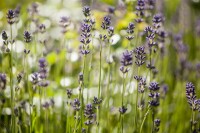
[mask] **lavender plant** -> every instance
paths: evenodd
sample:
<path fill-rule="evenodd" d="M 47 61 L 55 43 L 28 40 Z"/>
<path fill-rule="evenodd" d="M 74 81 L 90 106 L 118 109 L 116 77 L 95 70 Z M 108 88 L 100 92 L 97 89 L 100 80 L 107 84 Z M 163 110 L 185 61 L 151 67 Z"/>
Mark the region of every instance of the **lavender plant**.
<path fill-rule="evenodd" d="M 199 92 L 194 90 L 200 86 L 198 79 L 200 75 L 198 45 L 199 40 L 198 1 L 176 0 L 172 2 L 151 0 L 123 1 L 108 1 L 104 0 L 98 1 L 83 0 L 80 5 L 80 1 L 71 1 L 63 0 L 59 2 L 43 0 L 39 2 L 30 3 L 30 1 L 10 1 L 10 3 L 1 5 L 0 18 L 0 31 L 1 29 L 0 50 L 0 132 L 22 133 L 45 132 L 87 133 L 114 132 L 135 133 L 150 132 L 155 133 L 159 132 L 174 133 L 190 132 L 195 133 L 199 132 L 200 127 L 199 118 Z M 190 111 L 188 108 L 185 99 L 189 103 Z"/>

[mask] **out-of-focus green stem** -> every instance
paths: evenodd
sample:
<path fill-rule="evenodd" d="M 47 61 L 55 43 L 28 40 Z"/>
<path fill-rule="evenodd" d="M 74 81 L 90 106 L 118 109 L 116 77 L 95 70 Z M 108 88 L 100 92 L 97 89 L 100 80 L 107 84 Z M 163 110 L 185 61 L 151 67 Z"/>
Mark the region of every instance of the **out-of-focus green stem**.
<path fill-rule="evenodd" d="M 14 95 L 13 80 L 13 72 L 12 68 L 13 62 L 13 44 L 12 29 L 12 25 L 10 25 L 10 37 L 11 35 L 10 39 L 11 43 L 9 44 L 11 44 L 10 57 L 10 85 L 11 99 L 11 108 L 12 112 L 11 117 L 11 129 L 12 133 L 15 133 L 16 129 L 16 126 L 14 112 Z"/>
<path fill-rule="evenodd" d="M 99 64 L 99 79 L 98 92 L 98 99 L 100 99 L 101 95 L 101 73 L 102 59 L 102 44 L 100 44 L 100 48 L 99 55 L 100 59 Z M 99 127 L 100 119 L 100 115 L 99 106 L 97 109 L 97 126 L 96 133 L 99 133 Z"/>
<path fill-rule="evenodd" d="M 136 131 L 138 127 L 137 126 L 137 119 L 138 113 L 137 115 L 138 107 L 138 88 L 139 86 L 138 85 L 139 83 L 137 79 L 136 92 L 136 97 L 135 110 L 135 123 Z M 140 68 L 141 67 L 138 67 L 137 74 L 139 77 Z"/>
<path fill-rule="evenodd" d="M 149 112 L 151 109 L 149 104 L 148 108 L 147 112 L 146 112 L 141 125 L 140 128 L 140 133 L 142 133 L 142 130 L 143 126 L 148 114 L 149 114 Z"/>

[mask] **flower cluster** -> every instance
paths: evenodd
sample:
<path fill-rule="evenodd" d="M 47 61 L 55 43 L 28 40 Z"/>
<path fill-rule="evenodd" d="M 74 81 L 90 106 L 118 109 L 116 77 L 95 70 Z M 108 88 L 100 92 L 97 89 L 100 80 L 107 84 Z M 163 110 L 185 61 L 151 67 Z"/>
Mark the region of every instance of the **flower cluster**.
<path fill-rule="evenodd" d="M 42 80 L 39 82 L 39 86 L 43 87 L 47 87 L 49 84 L 50 83 L 46 80 L 48 72 L 47 67 L 47 62 L 45 58 L 40 58 L 39 61 L 39 73 L 38 71 L 39 74 L 39 78 Z"/>
<path fill-rule="evenodd" d="M 132 59 L 133 61 L 132 52 L 129 52 L 127 49 L 123 54 L 121 61 L 121 65 L 120 70 L 122 73 L 127 73 L 129 71 L 129 67 L 128 66 L 132 65 Z"/>
<path fill-rule="evenodd" d="M 40 24 L 38 27 L 40 33 L 42 34 L 46 32 L 46 26 L 44 24 Z"/>
<path fill-rule="evenodd" d="M 83 7 L 83 13 L 85 16 L 84 23 L 82 23 L 81 28 L 81 37 L 80 42 L 82 43 L 80 47 L 81 51 L 82 54 L 85 55 L 89 54 L 90 53 L 89 49 L 89 45 L 91 41 L 91 39 L 90 39 L 92 35 L 91 34 L 92 28 L 93 30 L 93 26 L 95 22 L 96 21 L 93 21 L 90 17 L 91 13 L 90 12 L 90 8 L 88 6 L 84 6 L 86 7 Z"/>
<path fill-rule="evenodd" d="M 149 105 L 153 107 L 157 107 L 159 105 L 159 101 L 160 93 L 158 93 L 158 91 L 160 88 L 159 84 L 156 82 L 151 82 L 149 86 L 149 91 L 150 89 L 149 97 L 152 99 L 149 101 Z"/>
<path fill-rule="evenodd" d="M 101 26 L 101 27 L 103 30 L 107 30 L 107 35 L 105 34 L 100 34 L 99 36 L 101 40 L 105 41 L 105 40 L 109 41 L 109 40 L 114 34 L 114 27 L 111 26 L 111 17 L 109 16 L 105 16 L 103 19 Z"/>
<path fill-rule="evenodd" d="M 141 78 L 139 82 L 139 86 L 138 90 L 140 93 L 144 93 L 144 91 L 146 87 L 146 79 L 145 78 Z"/>
<path fill-rule="evenodd" d="M 79 111 L 81 107 L 79 99 L 75 98 L 77 99 L 75 99 L 70 103 L 73 108 L 75 111 Z"/>
<path fill-rule="evenodd" d="M 20 5 L 16 5 L 18 6 L 14 9 L 15 15 L 15 23 L 18 23 L 19 22 L 19 18 L 21 7 Z"/>
<path fill-rule="evenodd" d="M 31 75 L 32 81 L 31 79 L 32 84 L 36 84 L 35 85 L 39 82 L 39 73 L 37 72 L 36 72 Z"/>
<path fill-rule="evenodd" d="M 32 39 L 31 40 L 32 37 L 30 32 L 28 31 L 24 31 L 24 40 L 26 43 L 30 43 Z"/>
<path fill-rule="evenodd" d="M 134 23 L 130 22 L 128 26 L 126 31 L 128 35 L 125 37 L 130 41 L 135 37 L 133 35 L 135 26 Z"/>
<path fill-rule="evenodd" d="M 146 0 L 146 9 L 151 10 L 153 10 L 155 6 L 156 0 Z"/>
<path fill-rule="evenodd" d="M 155 127 L 154 128 L 154 132 L 158 132 L 159 131 L 160 123 L 161 122 L 160 119 L 155 119 L 154 122 Z"/>
<path fill-rule="evenodd" d="M 101 28 L 105 30 L 106 29 L 108 29 L 111 23 L 111 17 L 109 16 L 105 16 L 103 19 L 102 23 Z"/>
<path fill-rule="evenodd" d="M 145 26 L 144 32 L 146 33 L 146 37 L 148 44 L 148 45 L 150 49 L 157 44 L 154 39 L 155 39 L 155 31 L 151 26 L 147 26 L 146 28 Z"/>
<path fill-rule="evenodd" d="M 85 17 L 89 17 L 91 14 L 91 10 L 89 6 L 84 6 L 82 10 L 83 13 Z"/>
<path fill-rule="evenodd" d="M 119 108 L 120 115 L 121 114 L 125 114 L 127 110 L 127 107 L 123 106 Z"/>
<path fill-rule="evenodd" d="M 199 110 L 200 109 L 199 104 L 200 106 L 200 100 L 198 99 L 197 99 L 195 90 L 195 86 L 190 82 L 189 81 L 186 85 L 186 94 L 187 100 L 192 110 Z"/>
<path fill-rule="evenodd" d="M 7 31 L 2 31 L 2 34 L 3 44 L 1 48 L 3 52 L 9 52 L 10 50 L 8 47 L 9 42 L 7 33 L 5 32 Z"/>
<path fill-rule="evenodd" d="M 94 96 L 93 103 L 95 106 L 95 108 L 99 108 L 101 103 L 102 103 L 102 99 L 100 97 L 99 100 L 96 96 L 95 98 Z"/>
<path fill-rule="evenodd" d="M 4 90 L 6 87 L 7 80 L 6 79 L 6 74 L 2 73 L 0 73 L 0 90 Z"/>
<path fill-rule="evenodd" d="M 93 119 L 95 115 L 94 112 L 94 108 L 92 104 L 87 104 L 85 107 L 84 112 L 84 116 L 88 119 L 85 121 L 85 125 L 89 126 L 90 125 L 93 123 L 92 119 Z"/>
<path fill-rule="evenodd" d="M 164 18 L 162 14 L 159 13 L 154 15 L 152 20 L 154 28 L 158 29 L 158 27 L 159 29 L 164 21 Z"/>
<path fill-rule="evenodd" d="M 27 10 L 29 10 L 27 11 L 29 12 L 30 16 L 33 16 L 38 13 L 39 10 L 38 9 L 39 5 L 36 3 L 32 3 Z"/>
<path fill-rule="evenodd" d="M 72 90 L 71 89 L 67 89 L 67 95 L 69 99 L 71 98 L 72 94 Z"/>
<path fill-rule="evenodd" d="M 134 49 L 136 61 L 135 62 L 138 67 L 139 67 L 145 63 L 145 57 L 146 59 L 145 53 L 146 55 L 145 51 L 145 47 L 143 46 L 138 46 L 140 47 L 136 47 L 135 51 Z"/>
<path fill-rule="evenodd" d="M 145 0 L 139 0 L 137 1 L 136 10 L 137 10 L 136 15 L 142 17 L 144 16 L 145 4 Z"/>
<path fill-rule="evenodd" d="M 71 22 L 69 17 L 64 16 L 60 18 L 59 24 L 62 29 L 61 31 L 64 35 L 68 30 L 67 27 L 69 26 Z"/>
<path fill-rule="evenodd" d="M 11 9 L 9 11 L 8 9 L 7 16 L 7 20 L 8 24 L 12 25 L 13 24 L 15 23 L 15 11 Z"/>
<path fill-rule="evenodd" d="M 53 100 L 52 98 L 50 99 L 49 100 L 44 102 L 42 105 L 43 108 L 45 109 L 49 109 L 49 107 L 53 107 L 55 104 L 54 98 Z"/>

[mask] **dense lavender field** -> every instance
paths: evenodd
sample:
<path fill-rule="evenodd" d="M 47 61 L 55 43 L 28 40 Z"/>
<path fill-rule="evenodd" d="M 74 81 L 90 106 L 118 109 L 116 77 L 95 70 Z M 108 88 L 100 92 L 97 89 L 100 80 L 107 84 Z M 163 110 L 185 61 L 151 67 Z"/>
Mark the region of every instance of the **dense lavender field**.
<path fill-rule="evenodd" d="M 200 87 L 200 0 L 151 0 L 41 0 L 37 1 L 11 0 L 0 0 L 0 30 L 1 34 L 0 39 L 0 133 L 158 133 L 196 133 L 200 132 Z"/>

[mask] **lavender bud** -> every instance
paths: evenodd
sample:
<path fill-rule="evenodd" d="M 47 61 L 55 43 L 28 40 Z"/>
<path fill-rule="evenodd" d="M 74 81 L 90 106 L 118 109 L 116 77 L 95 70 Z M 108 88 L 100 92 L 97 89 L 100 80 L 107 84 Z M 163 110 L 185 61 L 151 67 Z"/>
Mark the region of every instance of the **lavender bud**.
<path fill-rule="evenodd" d="M 78 79 L 80 83 L 82 83 L 84 79 L 83 73 L 81 72 L 80 71 Z"/>
<path fill-rule="evenodd" d="M 139 18 L 134 20 L 136 21 L 134 22 L 138 23 L 142 23 L 144 20 L 141 18 Z"/>
<path fill-rule="evenodd" d="M 40 33 L 42 33 L 42 34 L 46 32 L 46 26 L 44 24 L 40 24 L 38 28 L 39 28 Z"/>
<path fill-rule="evenodd" d="M 67 89 L 67 94 L 68 98 L 71 98 L 72 92 L 72 90 L 71 89 Z"/>
<path fill-rule="evenodd" d="M 103 20 L 102 25 L 101 26 L 103 30 L 104 28 L 104 30 L 109 28 L 109 27 L 111 23 L 111 18 L 109 16 L 105 16 Z"/>
<path fill-rule="evenodd" d="M 108 36 L 111 37 L 114 35 L 114 27 L 110 26 L 108 29 Z"/>
<path fill-rule="evenodd" d="M 94 114 L 94 109 L 92 105 L 93 104 L 87 104 L 85 107 L 84 112 L 84 116 L 89 119 L 93 118 Z"/>
<path fill-rule="evenodd" d="M 132 65 L 132 53 L 127 50 L 123 53 L 123 55 L 121 61 L 121 65 L 120 69 L 123 73 L 127 73 L 129 70 L 128 66 Z"/>
<path fill-rule="evenodd" d="M 142 16 L 140 17 L 144 16 L 145 2 L 144 0 L 139 0 L 137 1 L 136 10 L 137 10 L 136 15 L 138 16 Z"/>
<path fill-rule="evenodd" d="M 157 132 L 159 131 L 160 121 L 161 123 L 160 119 L 155 119 L 154 122 L 155 128 L 154 126 L 154 131 Z"/>
<path fill-rule="evenodd" d="M 164 20 L 163 15 L 159 13 L 153 16 L 153 21 L 152 19 L 153 23 L 157 24 L 160 23 L 162 23 Z"/>
<path fill-rule="evenodd" d="M 138 67 L 139 67 L 145 63 L 145 57 L 146 59 L 145 53 L 146 55 L 145 51 L 145 47 L 143 46 L 138 46 L 140 47 L 136 47 L 135 51 L 134 49 L 136 61 L 135 62 Z"/>
<path fill-rule="evenodd" d="M 79 111 L 80 109 L 80 103 L 79 99 L 74 99 L 73 103 L 72 101 L 71 104 L 71 105 L 75 111 Z"/>
<path fill-rule="evenodd" d="M 82 11 L 83 11 L 84 16 L 87 17 L 91 15 L 91 11 L 90 13 L 91 10 L 89 6 L 84 6 Z"/>
<path fill-rule="evenodd" d="M 30 38 L 32 38 L 31 33 L 27 32 L 29 31 L 24 31 L 24 40 L 26 43 L 30 43 L 32 39 Z"/>
<path fill-rule="evenodd" d="M 120 115 L 121 113 L 122 115 L 126 113 L 127 109 L 127 107 L 123 106 L 119 108 Z"/>
<path fill-rule="evenodd" d="M 30 15 L 33 15 L 38 13 L 38 4 L 36 3 L 32 3 L 30 7 L 28 9 L 28 13 L 29 11 Z"/>
<path fill-rule="evenodd" d="M 156 0 L 146 0 L 147 5 L 148 3 L 148 8 L 149 10 L 153 10 L 155 6 L 156 2 Z"/>
<path fill-rule="evenodd" d="M 15 13 L 15 23 L 18 23 L 19 22 L 19 18 L 21 7 L 22 6 L 18 5 L 17 6 L 14 11 Z"/>
<path fill-rule="evenodd" d="M 46 101 L 42 106 L 43 108 L 48 109 L 50 106 L 50 104 Z"/>
<path fill-rule="evenodd" d="M 153 21 L 152 19 L 153 23 L 153 24 L 155 28 L 159 28 L 164 21 L 164 19 L 163 15 L 159 13 L 160 14 L 157 14 L 153 16 Z"/>
<path fill-rule="evenodd" d="M 156 82 L 151 82 L 149 86 L 149 89 L 152 91 L 158 91 L 160 88 L 158 83 Z"/>
<path fill-rule="evenodd" d="M 129 41 L 133 39 L 135 37 L 133 35 L 135 26 L 134 23 L 130 22 L 128 26 L 126 31 L 128 35 L 128 36 L 125 37 L 129 40 Z"/>
<path fill-rule="evenodd" d="M 6 79 L 6 74 L 2 73 L 0 73 L 0 90 L 4 90 L 6 87 L 7 80 Z"/>
<path fill-rule="evenodd" d="M 7 16 L 7 21 L 11 26 L 14 22 L 15 24 L 15 13 L 11 8 L 9 11 L 8 9 Z"/>
<path fill-rule="evenodd" d="M 200 104 L 199 100 L 196 99 L 196 97 L 195 86 L 190 82 L 189 81 L 186 85 L 186 96 L 189 104 L 192 109 L 192 110 L 196 110 L 200 107 L 196 107 L 200 105 L 199 102 Z"/>
<path fill-rule="evenodd" d="M 8 36 L 6 32 L 4 30 L 2 33 L 2 38 L 5 42 L 8 38 Z"/>
<path fill-rule="evenodd" d="M 98 105 L 100 105 L 102 103 L 102 99 L 100 97 L 99 99 L 96 97 L 94 97 L 93 102 L 93 104 Z"/>
<path fill-rule="evenodd" d="M 144 92 L 146 85 L 146 80 L 147 79 L 143 78 L 139 81 L 139 87 L 138 91 L 141 93 L 145 93 Z"/>
<path fill-rule="evenodd" d="M 62 17 L 61 18 L 59 22 L 59 24 L 62 29 L 62 31 L 61 31 L 64 35 L 67 31 L 67 28 L 70 24 L 71 22 L 69 17 L 64 16 Z"/>
<path fill-rule="evenodd" d="M 110 14 L 114 14 L 115 10 L 115 7 L 110 6 L 108 7 L 108 11 Z"/>

